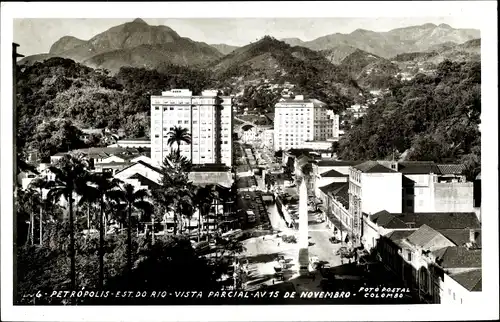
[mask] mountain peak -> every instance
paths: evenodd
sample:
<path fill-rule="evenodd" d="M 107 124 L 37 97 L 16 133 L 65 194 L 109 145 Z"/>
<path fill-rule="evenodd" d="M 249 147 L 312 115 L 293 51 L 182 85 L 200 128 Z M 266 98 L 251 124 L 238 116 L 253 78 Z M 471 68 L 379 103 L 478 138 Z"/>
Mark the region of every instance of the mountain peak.
<path fill-rule="evenodd" d="M 144 24 L 148 25 L 147 24 L 144 20 L 140 18 L 137 18 L 133 20 L 132 23 L 139 24 Z"/>
<path fill-rule="evenodd" d="M 445 29 L 452 29 L 452 27 L 450 25 L 446 24 L 442 23 L 444 24 L 440 24 L 438 27 Z"/>

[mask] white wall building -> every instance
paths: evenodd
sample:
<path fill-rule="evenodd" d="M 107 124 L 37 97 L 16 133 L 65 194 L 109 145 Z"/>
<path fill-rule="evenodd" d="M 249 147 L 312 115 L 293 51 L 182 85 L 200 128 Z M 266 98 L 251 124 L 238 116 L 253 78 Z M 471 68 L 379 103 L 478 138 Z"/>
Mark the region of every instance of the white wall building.
<path fill-rule="evenodd" d="M 393 213 L 401 213 L 402 209 L 402 174 L 394 170 L 384 166 L 375 161 L 368 161 L 351 167 L 349 173 L 349 209 L 353 218 L 353 232 L 358 239 L 362 233 L 362 219 L 363 213 L 370 215 L 383 210 Z"/>
<path fill-rule="evenodd" d="M 133 148 L 151 148 L 151 140 L 146 138 L 140 139 L 141 138 L 137 139 L 126 139 L 118 140 L 115 144 L 109 145 L 108 146 L 108 147 L 112 147 Z"/>
<path fill-rule="evenodd" d="M 275 151 L 301 147 L 307 141 L 325 141 L 339 136 L 339 117 L 327 108 L 325 104 L 315 99 L 304 99 L 303 95 L 297 95 L 294 99 L 288 98 L 282 98 L 275 106 L 274 131 L 274 147 Z"/>
<path fill-rule="evenodd" d="M 193 164 L 208 164 L 219 163 L 232 166 L 232 96 L 217 96 L 217 91 L 203 91 L 201 96 L 193 96 L 191 91 L 187 89 L 174 89 L 170 91 L 162 92 L 162 96 L 151 96 L 151 156 L 154 164 L 161 164 L 164 159 L 173 149 L 177 149 L 175 144 L 171 147 L 167 144 L 169 136 L 168 132 L 176 126 L 187 128 L 192 138 L 191 144 L 181 144 L 180 150 L 182 155 L 191 160 Z"/>

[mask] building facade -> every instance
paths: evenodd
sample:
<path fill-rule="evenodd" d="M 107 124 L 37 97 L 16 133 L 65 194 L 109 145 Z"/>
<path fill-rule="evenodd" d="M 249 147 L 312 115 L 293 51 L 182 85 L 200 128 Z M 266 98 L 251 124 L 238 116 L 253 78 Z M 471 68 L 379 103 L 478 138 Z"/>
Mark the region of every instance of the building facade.
<path fill-rule="evenodd" d="M 168 141 L 169 137 L 168 133 L 176 126 L 186 128 L 191 135 L 191 144 L 182 143 L 180 147 L 181 155 L 191 160 L 193 164 L 224 164 L 228 166 L 232 166 L 232 122 L 233 116 L 232 112 L 233 98 L 229 96 L 220 96 L 216 90 L 203 91 L 201 96 L 194 96 L 190 90 L 184 89 L 174 89 L 170 91 L 162 92 L 162 96 L 151 96 L 151 158 L 155 164 L 161 164 L 166 156 L 173 150 L 177 149 L 177 145 L 169 146 Z"/>
<path fill-rule="evenodd" d="M 315 99 L 304 99 L 304 95 L 297 95 L 294 99 L 283 97 L 275 106 L 274 129 L 274 148 L 276 151 L 294 148 L 300 148 L 307 141 L 325 141 L 339 136 L 339 116 L 327 109 L 326 104 Z"/>
<path fill-rule="evenodd" d="M 349 209 L 353 218 L 353 230 L 354 236 L 359 243 L 363 232 L 363 214 L 371 215 L 379 211 L 385 210 L 389 212 L 400 213 L 402 210 L 402 174 L 389 167 L 384 166 L 376 161 L 368 161 L 351 167 L 349 171 Z"/>

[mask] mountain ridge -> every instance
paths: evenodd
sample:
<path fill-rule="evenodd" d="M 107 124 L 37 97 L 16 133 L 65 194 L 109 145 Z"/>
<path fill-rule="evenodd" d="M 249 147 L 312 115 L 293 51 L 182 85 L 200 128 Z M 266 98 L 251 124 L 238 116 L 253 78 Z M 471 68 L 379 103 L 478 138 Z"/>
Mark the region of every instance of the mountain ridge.
<path fill-rule="evenodd" d="M 470 40 L 480 38 L 480 31 L 475 29 L 456 29 L 446 24 L 437 25 L 430 23 L 427 24 L 398 28 L 385 32 L 377 32 L 364 29 L 357 29 L 352 32 L 347 34 L 337 33 L 328 34 L 309 41 L 301 41 L 301 46 L 317 51 L 333 49 L 338 46 L 351 46 L 385 58 L 393 57 L 401 53 L 410 52 L 425 51 L 432 47 L 446 42 L 463 43 Z M 283 38 L 282 40 L 292 45 L 296 44 L 295 38 Z"/>
<path fill-rule="evenodd" d="M 158 64 L 171 63 L 179 64 L 184 66 L 205 64 L 210 61 L 220 58 L 222 54 L 216 49 L 202 42 L 197 42 L 181 36 L 175 31 L 169 27 L 164 25 L 154 26 L 148 24 L 143 20 L 139 18 L 110 28 L 94 36 L 86 41 L 70 36 L 64 36 L 53 44 L 49 53 L 29 56 L 20 61 L 20 64 L 32 62 L 53 57 L 66 58 L 89 65 L 94 68 L 110 68 L 113 73 L 123 66 L 155 68 Z M 104 62 L 103 57 L 107 57 L 110 62 Z M 140 60 L 147 60 L 146 64 Z M 156 61 L 150 58 L 155 57 Z M 196 53 L 201 53 L 197 57 Z"/>

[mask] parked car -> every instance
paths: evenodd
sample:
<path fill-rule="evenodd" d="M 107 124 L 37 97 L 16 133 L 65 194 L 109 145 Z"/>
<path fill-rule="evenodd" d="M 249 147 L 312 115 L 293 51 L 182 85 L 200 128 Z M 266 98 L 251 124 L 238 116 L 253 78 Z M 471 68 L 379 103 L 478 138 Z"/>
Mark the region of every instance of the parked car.
<path fill-rule="evenodd" d="M 336 244 L 340 243 L 340 239 L 339 241 L 336 237 L 333 236 L 329 238 L 329 241 L 334 244 Z"/>

